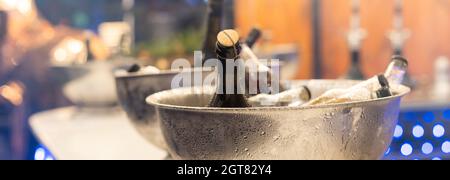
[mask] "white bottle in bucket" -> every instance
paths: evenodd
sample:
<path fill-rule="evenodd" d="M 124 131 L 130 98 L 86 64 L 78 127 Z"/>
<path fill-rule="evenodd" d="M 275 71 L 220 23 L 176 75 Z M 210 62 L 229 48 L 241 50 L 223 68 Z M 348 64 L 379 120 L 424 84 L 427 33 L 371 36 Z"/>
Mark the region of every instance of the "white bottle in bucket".
<path fill-rule="evenodd" d="M 387 97 L 392 95 L 389 87 L 389 83 L 387 79 L 386 79 L 384 75 L 378 75 L 347 89 L 333 89 L 328 91 L 322 95 L 315 99 L 303 105 L 304 106 L 313 106 L 322 105 L 343 103 L 352 102 L 363 101 L 380 98 Z"/>
<path fill-rule="evenodd" d="M 408 65 L 408 61 L 404 58 L 400 56 L 393 56 L 392 60 L 383 76 L 381 75 L 376 76 L 347 89 L 333 89 L 326 92 L 322 95 L 315 99 L 303 105 L 304 106 L 308 106 L 321 105 L 341 103 L 351 102 L 362 101 L 380 98 L 387 97 L 392 95 L 392 90 L 395 90 L 402 82 L 407 70 Z"/>
<path fill-rule="evenodd" d="M 245 43 L 241 44 L 242 49 L 241 52 L 241 59 L 246 61 L 246 90 L 247 96 L 256 95 L 262 93 L 273 93 L 274 91 L 278 91 L 278 89 L 270 89 L 271 85 L 272 79 L 275 80 L 275 76 L 273 79 L 273 75 L 271 67 L 268 67 L 265 63 L 261 62 L 252 49 L 253 47 L 260 38 L 262 34 L 261 30 L 257 28 L 253 28 L 246 39 Z M 265 82 L 267 84 L 267 88 L 261 88 L 260 82 L 261 83 Z M 265 76 L 265 79 L 261 79 L 261 78 Z"/>
<path fill-rule="evenodd" d="M 297 107 L 302 105 L 307 102 L 311 99 L 311 95 L 310 90 L 306 86 L 302 86 L 302 87 L 291 89 L 278 94 L 273 95 L 265 94 L 260 94 L 252 97 L 248 99 L 248 101 L 252 106 L 253 107 L 261 107 L 280 106 Z"/>

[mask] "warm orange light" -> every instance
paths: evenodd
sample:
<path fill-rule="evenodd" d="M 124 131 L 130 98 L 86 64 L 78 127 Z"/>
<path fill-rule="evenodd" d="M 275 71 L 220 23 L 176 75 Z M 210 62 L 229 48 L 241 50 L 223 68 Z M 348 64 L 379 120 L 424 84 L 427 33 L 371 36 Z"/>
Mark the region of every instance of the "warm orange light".
<path fill-rule="evenodd" d="M 85 47 L 85 46 L 81 41 L 72 39 L 67 42 L 68 49 L 71 53 L 76 54 L 83 52 L 83 51 Z"/>
<path fill-rule="evenodd" d="M 58 48 L 54 50 L 53 56 L 55 61 L 58 62 L 64 62 L 66 60 L 68 56 L 67 51 L 63 48 Z"/>
<path fill-rule="evenodd" d="M 4 10 L 14 10 L 16 8 L 17 4 L 18 1 L 14 0 L 0 0 L 0 7 Z"/>
<path fill-rule="evenodd" d="M 120 42 L 122 41 L 124 37 L 128 36 L 131 32 L 131 28 L 129 24 L 125 22 L 106 22 L 99 25 L 99 33 L 100 37 L 105 44 L 112 52 L 109 53 L 115 54 L 122 49 L 119 49 L 124 47 L 119 47 L 125 42 Z"/>
<path fill-rule="evenodd" d="M 18 11 L 23 14 L 27 14 L 31 12 L 33 9 L 33 4 L 32 0 L 19 0 L 19 3 L 17 7 Z"/>
<path fill-rule="evenodd" d="M 33 5 L 33 0 L 0 0 L 0 8 L 2 9 L 11 11 L 15 10 L 22 14 L 28 14 L 32 12 L 34 4 Z"/>
<path fill-rule="evenodd" d="M 87 50 L 85 44 L 81 41 L 77 39 L 71 38 L 67 38 L 63 40 L 55 47 L 54 47 L 51 53 L 52 57 L 52 63 L 55 65 L 65 65 L 78 64 L 82 64 L 86 62 L 86 52 Z"/>
<path fill-rule="evenodd" d="M 0 87 L 0 96 L 1 96 L 12 103 L 13 105 L 18 106 L 22 104 L 23 102 L 23 100 L 24 88 L 18 83 L 14 81 Z"/>

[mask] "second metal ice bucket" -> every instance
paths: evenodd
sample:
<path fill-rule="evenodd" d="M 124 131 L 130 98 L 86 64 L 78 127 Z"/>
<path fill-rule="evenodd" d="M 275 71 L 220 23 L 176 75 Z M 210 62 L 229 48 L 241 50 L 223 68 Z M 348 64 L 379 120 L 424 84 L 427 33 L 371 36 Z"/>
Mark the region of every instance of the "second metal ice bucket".
<path fill-rule="evenodd" d="M 277 107 L 237 109 L 210 108 L 206 107 L 215 89 L 211 88 L 192 88 L 178 89 L 161 92 L 148 97 L 147 101 L 152 107 L 156 107 L 162 130 L 170 153 L 174 159 L 189 159 L 212 160 L 223 159 L 244 160 L 277 160 L 281 159 L 324 160 L 342 160 L 379 159 L 390 145 L 399 114 L 401 98 L 409 92 L 409 88 L 401 87 L 395 96 L 371 101 L 302 108 Z M 316 80 L 310 81 L 297 82 L 291 86 L 307 85 L 314 91 L 313 96 L 317 96 L 328 89 L 349 87 L 358 82 L 354 81 L 337 81 Z"/>
<path fill-rule="evenodd" d="M 195 72 L 202 72 L 202 77 L 205 78 L 213 71 L 208 71 L 200 69 L 190 69 L 192 70 L 180 71 L 163 71 L 160 73 L 153 74 L 143 73 L 134 74 L 116 75 L 116 87 L 120 104 L 126 113 L 132 123 L 137 130 L 147 141 L 156 146 L 163 149 L 167 148 L 166 144 L 162 135 L 159 124 L 157 120 L 155 109 L 153 107 L 149 107 L 145 101 L 146 97 L 155 93 L 165 90 L 171 89 L 172 80 L 177 76 L 189 77 L 193 78 Z"/>

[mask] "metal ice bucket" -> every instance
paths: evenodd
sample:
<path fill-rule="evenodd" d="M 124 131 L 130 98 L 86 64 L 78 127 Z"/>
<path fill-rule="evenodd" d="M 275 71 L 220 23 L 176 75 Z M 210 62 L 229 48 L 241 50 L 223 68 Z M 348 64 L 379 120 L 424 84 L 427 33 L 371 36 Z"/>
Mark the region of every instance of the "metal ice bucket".
<path fill-rule="evenodd" d="M 140 74 L 116 75 L 116 88 L 120 104 L 127 114 L 128 117 L 134 126 L 138 131 L 147 141 L 156 146 L 163 149 L 167 149 L 167 146 L 164 140 L 157 118 L 155 109 L 148 106 L 145 100 L 148 96 L 158 92 L 170 89 L 173 78 L 178 75 L 185 77 L 194 77 L 194 72 L 203 72 L 203 77 L 206 77 L 212 71 L 204 71 L 200 69 L 195 69 L 192 71 L 163 71 L 157 74 Z"/>
<path fill-rule="evenodd" d="M 115 90 L 114 77 L 113 72 L 117 69 L 129 66 L 134 62 L 120 61 L 114 61 L 96 61 L 78 65 L 54 65 L 50 66 L 50 70 L 55 75 L 51 78 L 63 87 L 64 94 L 71 102 L 80 107 L 108 107 L 117 105 L 117 94 Z"/>
<path fill-rule="evenodd" d="M 211 108 L 206 107 L 214 91 L 212 87 L 204 88 L 198 88 L 177 89 L 157 93 L 147 98 L 147 102 L 152 106 L 156 107 L 165 139 L 170 153 L 174 159 L 227 160 L 282 160 L 286 159 L 317 160 L 353 160 L 380 159 L 391 143 L 399 112 L 401 98 L 411 90 L 401 86 L 395 96 L 371 101 L 301 108 L 277 107 L 238 109 Z M 339 81 L 313 80 L 313 81 L 294 82 L 293 87 L 306 84 L 314 91 L 313 96 L 317 96 L 328 89 L 349 87 L 358 82 L 354 81 Z"/>

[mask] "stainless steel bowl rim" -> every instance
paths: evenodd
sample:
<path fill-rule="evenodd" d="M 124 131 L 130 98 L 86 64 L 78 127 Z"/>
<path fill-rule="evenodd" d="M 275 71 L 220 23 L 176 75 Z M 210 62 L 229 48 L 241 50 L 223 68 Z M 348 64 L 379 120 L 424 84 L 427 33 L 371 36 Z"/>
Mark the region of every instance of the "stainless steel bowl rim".
<path fill-rule="evenodd" d="M 161 70 L 160 72 L 156 73 L 141 73 L 143 72 L 136 73 L 118 74 L 114 73 L 115 78 L 120 79 L 125 78 L 123 79 L 130 78 L 146 77 L 151 76 L 160 76 L 174 74 L 192 72 L 198 72 L 211 71 L 213 70 L 209 70 L 200 68 L 191 68 L 189 69 L 170 70 Z"/>
<path fill-rule="evenodd" d="M 393 96 L 371 100 L 362 101 L 346 103 L 341 103 L 326 105 L 322 105 L 303 107 L 261 107 L 239 108 L 224 108 L 202 107 L 194 107 L 171 105 L 167 104 L 163 104 L 159 102 L 158 97 L 164 97 L 164 94 L 175 91 L 184 92 L 187 90 L 197 89 L 204 88 L 202 89 L 209 88 L 215 88 L 211 86 L 206 87 L 195 87 L 174 89 L 160 92 L 149 96 L 146 99 L 147 104 L 152 106 L 164 108 L 169 109 L 173 109 L 189 111 L 200 111 L 217 112 L 217 111 L 234 113 L 237 111 L 257 111 L 272 110 L 276 110 L 280 111 L 281 110 L 286 111 L 306 109 L 332 108 L 352 107 L 368 105 L 366 104 L 370 103 L 374 103 L 386 101 L 393 99 L 400 98 L 408 94 L 412 90 L 405 86 L 401 86 L 401 92 Z M 317 81 L 330 81 L 328 80 L 314 80 Z M 345 82 L 351 82 L 350 80 Z M 352 82 L 358 82 L 357 80 Z"/>

